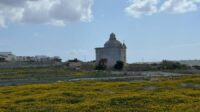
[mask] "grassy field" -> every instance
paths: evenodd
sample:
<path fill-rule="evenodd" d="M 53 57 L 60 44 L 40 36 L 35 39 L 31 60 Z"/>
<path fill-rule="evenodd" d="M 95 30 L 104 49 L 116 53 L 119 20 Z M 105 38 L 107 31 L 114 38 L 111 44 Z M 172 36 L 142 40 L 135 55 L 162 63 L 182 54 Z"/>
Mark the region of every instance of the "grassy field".
<path fill-rule="evenodd" d="M 122 73 L 111 73 L 111 71 L 107 71 L 83 70 L 77 70 L 68 68 L 64 66 L 60 66 L 54 67 L 56 66 L 53 66 L 49 67 L 35 67 L 23 68 L 5 69 L 0 69 L 0 86 L 18 85 L 25 84 L 51 83 L 59 82 L 61 81 L 78 80 L 84 78 L 86 78 L 86 80 L 90 80 L 87 78 L 96 78 L 121 77 L 126 77 L 129 75 Z M 120 72 L 118 71 L 113 71 L 116 72 Z"/>
<path fill-rule="evenodd" d="M 65 67 L 37 67 L 33 68 L 23 68 L 7 69 L 0 69 L 0 79 L 4 80 L 7 79 L 11 80 L 14 79 L 28 79 L 33 78 L 38 79 L 49 78 L 62 77 L 66 77 L 79 76 L 89 74 L 94 74 L 94 72 L 92 72 L 81 70 L 75 70 L 69 69 Z"/>
<path fill-rule="evenodd" d="M 48 83 L 52 82 L 63 81 L 75 78 L 85 77 L 98 74 L 94 71 L 79 70 L 75 70 L 64 67 L 37 67 L 33 68 L 24 68 L 6 69 L 0 69 L 0 85 L 16 85 L 23 84 L 40 83 Z"/>
<path fill-rule="evenodd" d="M 200 75 L 191 75 L 193 76 L 188 76 L 165 78 L 157 78 L 152 80 L 146 81 L 112 82 L 88 81 L 68 82 L 64 82 L 48 84 L 35 84 L 12 86 L 0 86 L 0 112 L 199 112 L 200 108 Z"/>

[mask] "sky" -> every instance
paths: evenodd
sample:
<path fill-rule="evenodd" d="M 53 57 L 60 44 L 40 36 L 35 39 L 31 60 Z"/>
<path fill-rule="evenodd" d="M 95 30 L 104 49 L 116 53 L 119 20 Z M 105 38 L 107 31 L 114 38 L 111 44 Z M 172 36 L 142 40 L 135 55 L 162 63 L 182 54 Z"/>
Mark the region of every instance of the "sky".
<path fill-rule="evenodd" d="M 64 60 L 76 58 L 85 61 L 95 60 L 95 47 L 103 47 L 104 44 L 109 38 L 110 33 L 114 32 L 118 40 L 127 44 L 127 59 L 128 63 L 148 61 L 148 62 L 165 60 L 183 60 L 200 59 L 200 0 L 0 0 L 0 52 L 9 51 L 18 56 L 32 56 L 36 55 L 59 56 Z"/>

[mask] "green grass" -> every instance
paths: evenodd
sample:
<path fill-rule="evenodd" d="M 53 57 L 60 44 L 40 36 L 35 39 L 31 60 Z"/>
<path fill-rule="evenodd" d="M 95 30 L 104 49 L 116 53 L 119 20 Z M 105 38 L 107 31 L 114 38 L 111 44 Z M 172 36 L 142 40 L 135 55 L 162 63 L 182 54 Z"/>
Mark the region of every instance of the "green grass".
<path fill-rule="evenodd" d="M 108 82 L 88 81 L 70 82 L 66 82 L 47 84 L 33 84 L 29 85 L 7 86 L 0 86 L 0 112 L 199 112 L 200 108 L 200 75 L 193 75 L 191 76 L 187 76 L 167 78 L 159 78 L 159 80 L 153 81 L 143 81 L 121 82 Z"/>
<path fill-rule="evenodd" d="M 0 69 L 0 79 L 4 80 L 6 79 L 10 80 L 21 79 L 28 79 L 32 78 L 39 79 L 51 78 L 62 77 L 70 77 L 74 76 L 74 77 L 87 75 L 90 74 L 95 74 L 95 72 L 86 71 L 82 70 L 74 70 L 64 67 L 36 67 L 34 68 L 24 68 L 8 69 Z"/>

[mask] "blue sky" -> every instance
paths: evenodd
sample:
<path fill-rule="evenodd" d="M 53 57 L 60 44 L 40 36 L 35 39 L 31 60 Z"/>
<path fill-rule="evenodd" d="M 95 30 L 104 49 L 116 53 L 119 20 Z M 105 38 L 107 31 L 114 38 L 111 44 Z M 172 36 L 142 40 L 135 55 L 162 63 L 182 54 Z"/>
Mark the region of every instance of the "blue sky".
<path fill-rule="evenodd" d="M 102 47 L 108 39 L 111 32 L 116 33 L 117 39 L 121 41 L 124 40 L 128 48 L 127 51 L 127 58 L 129 63 L 145 61 L 159 61 L 164 59 L 173 60 L 196 59 L 200 59 L 200 37 L 200 2 L 197 0 L 120 0 L 75 0 L 73 4 L 71 0 L 54 0 L 64 4 L 67 8 L 63 7 L 63 8 L 56 7 L 43 9 L 43 3 L 47 8 L 46 3 L 53 1 L 51 0 L 40 0 L 44 2 L 31 2 L 28 0 L 24 0 L 20 3 L 13 3 L 17 0 L 2 0 L 0 3 L 0 51 L 10 51 L 17 55 L 38 55 L 59 56 L 65 60 L 74 58 L 78 58 L 82 60 L 95 60 L 95 47 Z M 74 12 L 76 6 L 81 6 L 80 10 Z M 50 14 L 47 17 L 46 13 Z"/>

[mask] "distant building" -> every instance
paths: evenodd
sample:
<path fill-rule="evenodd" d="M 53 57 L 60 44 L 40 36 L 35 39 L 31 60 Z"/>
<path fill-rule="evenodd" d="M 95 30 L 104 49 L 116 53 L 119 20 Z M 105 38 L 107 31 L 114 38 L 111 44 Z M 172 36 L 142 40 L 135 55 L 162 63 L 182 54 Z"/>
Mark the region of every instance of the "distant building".
<path fill-rule="evenodd" d="M 111 32 L 109 40 L 103 45 L 105 46 L 101 48 L 97 48 L 95 49 L 96 51 L 96 63 L 99 63 L 100 60 L 106 60 L 106 63 L 108 67 L 113 67 L 116 63 L 117 61 L 121 61 L 125 63 L 126 63 L 126 50 L 127 48 L 124 42 L 123 45 L 121 42 L 117 40 L 115 35 L 116 34 L 112 33 Z"/>
<path fill-rule="evenodd" d="M 38 55 L 34 57 L 34 61 L 37 62 L 47 62 L 53 60 L 53 58 L 43 55 Z"/>
<path fill-rule="evenodd" d="M 43 63 L 49 62 L 53 62 L 58 61 L 56 62 L 61 62 L 61 58 L 57 56 L 53 57 L 43 56 L 44 55 L 39 55 L 37 56 L 16 56 L 15 60 L 13 61 L 20 62 L 36 62 L 40 63 L 43 62 L 41 63 L 45 62 Z"/>
<path fill-rule="evenodd" d="M 80 69 L 82 65 L 83 62 L 77 59 L 73 59 L 75 60 L 68 60 L 67 63 L 66 63 L 69 68 L 78 69 Z"/>
<path fill-rule="evenodd" d="M 13 52 L 0 52 L 0 61 L 3 62 L 1 61 L 9 62 L 14 60 L 16 56 L 13 54 L 11 53 Z"/>
<path fill-rule="evenodd" d="M 43 63 L 56 62 L 61 62 L 61 58 L 57 56 L 51 57 L 46 56 L 42 55 L 32 56 L 16 56 L 13 54 L 11 53 L 13 52 L 0 52 L 0 62 L 37 62 L 39 63 L 43 62 L 41 63 L 45 62 Z"/>

